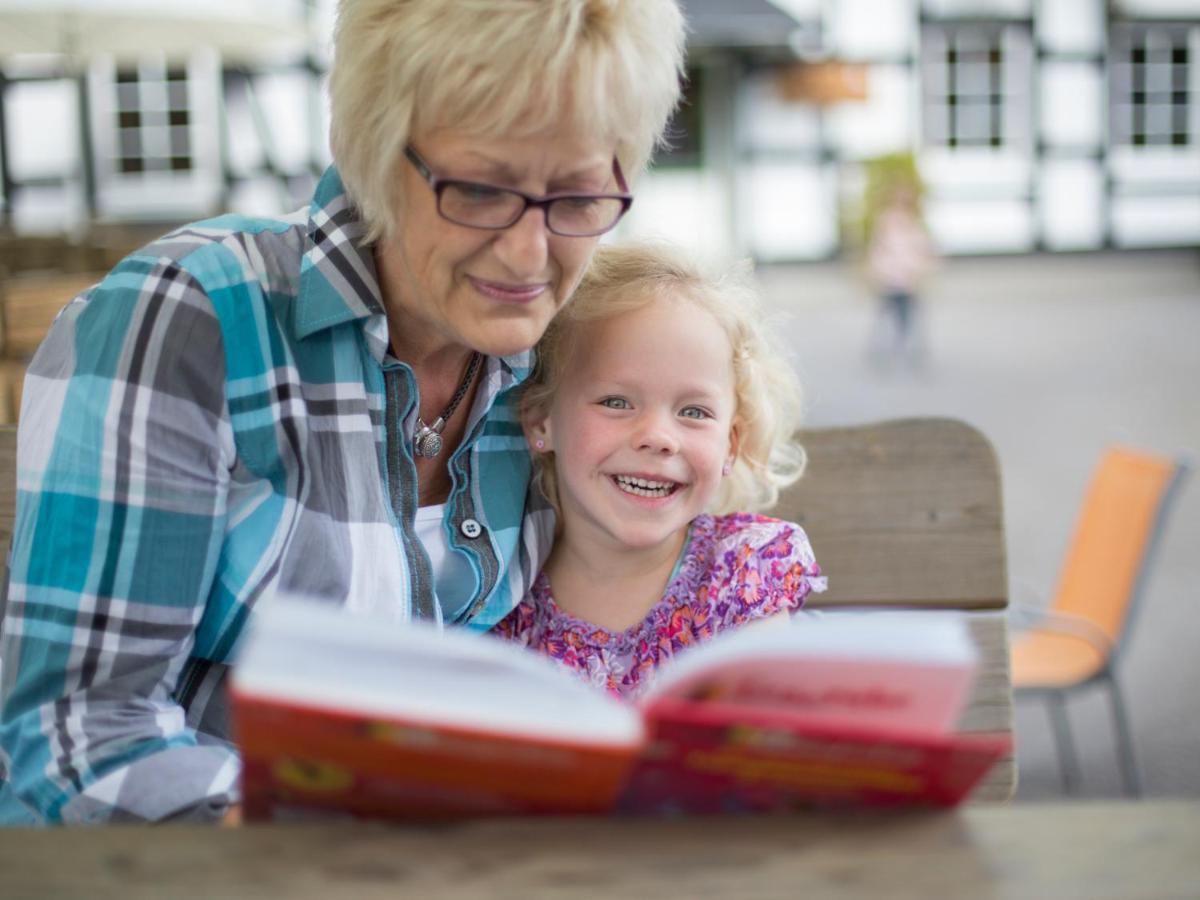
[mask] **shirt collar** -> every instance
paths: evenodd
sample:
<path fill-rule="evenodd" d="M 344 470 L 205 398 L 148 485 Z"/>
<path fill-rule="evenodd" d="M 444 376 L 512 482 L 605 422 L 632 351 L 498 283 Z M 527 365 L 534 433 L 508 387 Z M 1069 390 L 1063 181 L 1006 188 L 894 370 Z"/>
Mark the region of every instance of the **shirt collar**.
<path fill-rule="evenodd" d="M 374 260 L 373 245 L 363 244 L 364 227 L 357 208 L 348 195 L 335 166 L 330 165 L 319 181 L 310 205 L 300 277 L 300 288 L 295 307 L 294 328 L 298 339 L 346 322 L 363 319 L 373 351 L 380 360 L 387 345 L 387 323 Z M 529 375 L 535 355 L 531 350 L 499 358 L 503 373 L 498 373 L 502 389 L 519 384 Z"/>
<path fill-rule="evenodd" d="M 363 244 L 364 227 L 335 167 L 330 166 L 319 181 L 310 206 L 300 276 L 300 289 L 296 302 L 294 324 L 297 337 L 302 339 L 316 332 L 348 321 L 385 315 L 371 246 Z"/>

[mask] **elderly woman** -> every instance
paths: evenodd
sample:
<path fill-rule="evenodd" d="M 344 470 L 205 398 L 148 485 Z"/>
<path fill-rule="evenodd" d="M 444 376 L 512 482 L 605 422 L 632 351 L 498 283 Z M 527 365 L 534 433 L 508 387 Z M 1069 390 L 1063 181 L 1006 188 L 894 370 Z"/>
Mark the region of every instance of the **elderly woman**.
<path fill-rule="evenodd" d="M 237 802 L 238 759 L 226 736 L 225 669 L 253 606 L 275 594 L 302 595 L 393 620 L 420 618 L 487 630 L 513 609 L 548 550 L 546 525 L 524 511 L 530 467 L 514 411 L 513 390 L 530 371 L 531 349 L 574 290 L 602 234 L 614 227 L 630 203 L 628 180 L 642 170 L 678 97 L 684 28 L 675 0 L 342 0 L 330 81 L 333 159 L 308 208 L 279 219 L 223 218 L 183 227 L 136 253 L 65 309 L 28 370 L 19 445 L 19 497 L 0 657 L 4 658 L 0 759 L 14 795 L 41 820 L 67 822 L 222 818 Z"/>

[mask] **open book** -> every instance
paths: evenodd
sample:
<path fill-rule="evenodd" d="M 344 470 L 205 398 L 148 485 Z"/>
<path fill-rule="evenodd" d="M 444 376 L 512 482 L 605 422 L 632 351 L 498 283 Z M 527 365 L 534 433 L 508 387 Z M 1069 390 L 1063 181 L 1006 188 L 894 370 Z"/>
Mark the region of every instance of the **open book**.
<path fill-rule="evenodd" d="M 961 800 L 996 761 L 1011 749 L 1008 735 L 961 735 L 951 731 L 971 688 L 976 655 L 964 622 L 950 613 L 840 613 L 802 617 L 789 626 L 749 628 L 727 633 L 682 654 L 661 669 L 653 687 L 636 706 L 591 686 L 552 660 L 486 635 L 380 622 L 319 606 L 279 602 L 257 610 L 233 679 L 234 731 L 243 755 L 244 810 L 251 821 L 317 810 L 399 818 L 432 818 L 497 814 L 606 813 L 648 814 L 771 811 L 811 805 L 951 805 Z"/>

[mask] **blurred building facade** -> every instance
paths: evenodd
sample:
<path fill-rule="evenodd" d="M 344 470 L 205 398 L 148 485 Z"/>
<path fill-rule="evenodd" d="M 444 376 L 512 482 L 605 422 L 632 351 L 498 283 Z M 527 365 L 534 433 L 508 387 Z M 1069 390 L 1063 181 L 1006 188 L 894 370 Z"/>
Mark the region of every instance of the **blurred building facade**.
<path fill-rule="evenodd" d="M 768 262 L 828 258 L 846 249 L 842 219 L 862 186 L 862 162 L 883 153 L 913 150 L 929 187 L 926 218 L 943 253 L 994 253 L 1200 244 L 1200 0 L 711 0 L 686 0 L 692 25 L 688 101 L 673 128 L 673 146 L 642 181 L 624 233 L 659 233 L 708 253 L 749 254 Z M 0 213 L 16 232 L 80 228 L 93 221 L 183 221 L 222 210 L 275 211 L 301 203 L 328 159 L 326 102 L 322 88 L 334 0 L 279 0 L 273 15 L 304 39 L 253 54 L 211 42 L 166 47 L 152 38 L 93 48 L 64 68 L 62 54 L 14 53 L 4 41 L 0 95 Z M 210 16 L 232 15 L 215 1 Z"/>
<path fill-rule="evenodd" d="M 79 230 L 94 222 L 163 223 L 183 221 L 227 209 L 267 210 L 291 207 L 328 161 L 320 77 L 326 66 L 331 5 L 313 0 L 205 0 L 205 4 L 171 0 L 0 0 L 0 215 L 12 230 L 28 233 Z"/>
<path fill-rule="evenodd" d="M 734 136 L 734 209 L 725 241 L 763 260 L 823 259 L 847 248 L 841 222 L 863 189 L 863 162 L 875 156 L 912 149 L 928 186 L 926 217 L 938 245 L 945 253 L 993 253 L 1200 245 L 1200 0 L 778 0 L 799 24 L 787 39 L 797 61 L 782 64 L 715 47 L 692 55 L 703 76 L 731 58 L 739 70 L 735 99 L 701 97 L 705 115 L 720 121 L 703 133 L 730 131 Z M 691 179 L 672 173 L 678 194 L 693 197 L 687 213 L 660 214 L 667 234 L 688 235 L 690 221 L 711 221 L 721 207 L 710 198 L 706 214 L 694 207 L 711 185 L 713 167 L 704 151 Z"/>

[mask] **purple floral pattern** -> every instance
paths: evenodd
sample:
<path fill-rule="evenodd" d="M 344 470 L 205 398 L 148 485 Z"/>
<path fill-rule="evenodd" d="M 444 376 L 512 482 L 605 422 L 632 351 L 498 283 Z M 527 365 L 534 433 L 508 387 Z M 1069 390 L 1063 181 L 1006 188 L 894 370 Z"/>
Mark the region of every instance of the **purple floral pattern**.
<path fill-rule="evenodd" d="M 649 685 L 654 670 L 677 653 L 726 629 L 801 607 L 810 592 L 822 592 L 826 586 L 804 531 L 798 525 L 758 515 L 741 513 L 715 517 L 703 514 L 693 521 L 682 564 L 660 599 L 641 622 L 622 632 L 613 632 L 569 614 L 555 603 L 546 573 L 539 574 L 529 595 L 493 630 L 497 635 L 554 658 L 591 683 L 629 700 L 638 697 Z"/>

